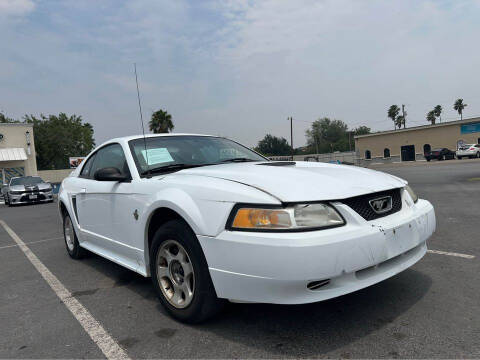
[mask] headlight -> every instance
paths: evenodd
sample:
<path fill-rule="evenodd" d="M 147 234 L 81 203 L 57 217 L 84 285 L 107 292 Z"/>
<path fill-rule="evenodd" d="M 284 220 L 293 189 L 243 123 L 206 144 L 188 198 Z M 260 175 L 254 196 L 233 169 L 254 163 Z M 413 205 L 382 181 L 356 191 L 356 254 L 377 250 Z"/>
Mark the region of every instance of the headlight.
<path fill-rule="evenodd" d="M 288 206 L 284 208 L 278 207 L 259 207 L 248 205 L 239 205 L 235 206 L 227 224 L 227 229 L 233 230 L 254 231 L 301 231 L 314 230 L 344 225 L 345 222 L 341 215 L 332 207 L 326 204 L 320 203 L 312 204 L 299 204 Z"/>
<path fill-rule="evenodd" d="M 418 197 L 411 187 L 407 185 L 405 187 L 406 192 L 407 191 L 414 203 L 417 203 L 418 201 Z"/>

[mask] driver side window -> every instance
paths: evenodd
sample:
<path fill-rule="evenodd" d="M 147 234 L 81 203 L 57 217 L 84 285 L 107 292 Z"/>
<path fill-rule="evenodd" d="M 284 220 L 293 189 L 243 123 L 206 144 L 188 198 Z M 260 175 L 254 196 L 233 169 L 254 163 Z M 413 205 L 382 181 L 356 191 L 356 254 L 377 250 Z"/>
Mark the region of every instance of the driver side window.
<path fill-rule="evenodd" d="M 95 156 L 95 160 L 89 172 L 91 177 L 93 177 L 96 171 L 103 168 L 108 167 L 114 167 L 118 169 L 121 173 L 125 175 L 130 176 L 130 172 L 127 163 L 122 147 L 118 144 L 112 144 L 104 147 L 97 151 Z"/>

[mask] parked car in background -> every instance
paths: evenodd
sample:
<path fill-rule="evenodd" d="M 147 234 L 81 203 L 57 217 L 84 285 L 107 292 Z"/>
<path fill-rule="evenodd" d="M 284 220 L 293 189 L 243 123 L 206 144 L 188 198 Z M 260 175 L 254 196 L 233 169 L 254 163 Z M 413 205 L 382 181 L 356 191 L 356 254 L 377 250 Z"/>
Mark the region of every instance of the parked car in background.
<path fill-rule="evenodd" d="M 44 181 L 39 176 L 26 176 L 22 177 L 13 177 L 7 185 L 2 188 L 2 194 L 6 205 L 10 206 L 24 204 L 42 202 L 53 202 L 53 188 L 51 184 Z"/>
<path fill-rule="evenodd" d="M 456 154 L 458 159 L 461 159 L 465 157 L 474 158 L 480 158 L 480 144 L 466 144 L 462 146 L 457 150 Z"/>
<path fill-rule="evenodd" d="M 180 134 L 154 134 L 146 137 L 136 136 L 114 139 L 105 143 L 91 153 L 73 173 L 62 182 L 58 203 L 63 225 L 66 250 L 72 259 L 80 259 L 86 249 L 150 278 L 162 304 L 173 317 L 186 322 L 197 322 L 207 319 L 220 309 L 224 301 L 284 304 L 299 304 L 317 302 L 350 293 L 387 279 L 412 266 L 426 254 L 426 242 L 436 228 L 435 211 L 429 202 L 418 198 L 406 181 L 392 175 L 358 167 L 316 162 L 272 161 L 233 141 L 221 137 Z M 413 272 L 411 285 L 416 286 Z M 391 305 L 378 303 L 379 307 Z"/>
<path fill-rule="evenodd" d="M 424 154 L 426 160 L 429 161 L 433 159 L 440 160 L 444 160 L 455 159 L 456 153 L 455 151 L 450 150 L 447 148 L 438 148 L 430 151 L 426 151 Z"/>

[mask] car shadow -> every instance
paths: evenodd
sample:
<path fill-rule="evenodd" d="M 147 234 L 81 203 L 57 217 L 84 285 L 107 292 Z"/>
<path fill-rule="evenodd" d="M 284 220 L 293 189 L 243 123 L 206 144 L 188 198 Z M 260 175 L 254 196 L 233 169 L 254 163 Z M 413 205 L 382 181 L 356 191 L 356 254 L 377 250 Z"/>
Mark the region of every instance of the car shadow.
<path fill-rule="evenodd" d="M 316 357 L 347 345 L 372 333 L 391 323 L 421 300 L 430 289 L 432 281 L 429 276 L 417 270 L 409 269 L 380 283 L 359 291 L 333 299 L 317 303 L 301 305 L 241 304 L 228 303 L 223 311 L 208 322 L 197 325 L 184 325 L 210 332 L 219 338 L 264 352 L 276 357 Z M 157 302 L 156 307 L 162 315 L 168 316 L 158 300 L 150 280 L 98 256 L 91 253 L 83 262 L 113 280 L 113 287 L 124 286 L 151 302 Z M 395 334 L 392 342 L 407 335 L 401 333 Z M 404 321 L 401 326 L 409 326 Z M 349 357 L 349 353 L 341 356 Z"/>

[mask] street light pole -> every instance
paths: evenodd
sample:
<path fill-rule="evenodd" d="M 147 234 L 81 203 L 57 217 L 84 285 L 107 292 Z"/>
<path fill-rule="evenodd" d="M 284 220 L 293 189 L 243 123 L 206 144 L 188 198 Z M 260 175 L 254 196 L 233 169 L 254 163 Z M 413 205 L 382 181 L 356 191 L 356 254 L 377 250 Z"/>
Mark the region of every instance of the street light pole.
<path fill-rule="evenodd" d="M 290 120 L 291 143 L 291 159 L 293 162 L 294 156 L 293 139 L 293 119 L 291 116 L 286 120 Z"/>

